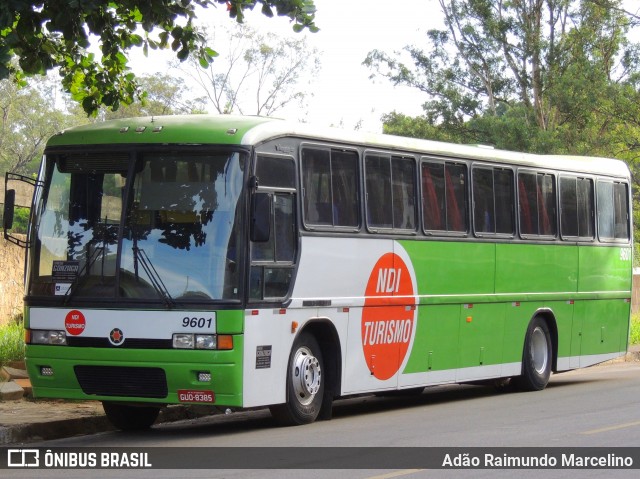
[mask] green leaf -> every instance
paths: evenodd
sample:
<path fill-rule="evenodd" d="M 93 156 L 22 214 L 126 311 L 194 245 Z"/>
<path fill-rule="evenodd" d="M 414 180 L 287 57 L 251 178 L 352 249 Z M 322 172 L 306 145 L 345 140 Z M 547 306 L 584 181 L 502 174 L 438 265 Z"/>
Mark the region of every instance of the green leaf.
<path fill-rule="evenodd" d="M 205 47 L 204 50 L 205 53 L 211 57 L 215 57 L 219 56 L 218 52 L 209 47 Z"/>
<path fill-rule="evenodd" d="M 272 18 L 273 16 L 273 12 L 270 6 L 266 3 L 264 3 L 262 7 L 262 14 L 263 14 L 269 18 Z"/>
<path fill-rule="evenodd" d="M 189 50 L 185 48 L 183 48 L 177 53 L 177 57 L 180 61 L 184 61 L 188 58 L 189 54 Z"/>

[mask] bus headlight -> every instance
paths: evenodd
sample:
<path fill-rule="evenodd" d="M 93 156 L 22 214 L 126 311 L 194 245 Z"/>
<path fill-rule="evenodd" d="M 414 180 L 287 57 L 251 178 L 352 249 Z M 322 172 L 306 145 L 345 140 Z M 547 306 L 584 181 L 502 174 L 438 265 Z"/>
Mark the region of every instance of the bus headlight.
<path fill-rule="evenodd" d="M 213 335 L 201 335 L 197 334 L 199 335 L 195 335 L 195 349 L 216 349 L 216 337 Z"/>
<path fill-rule="evenodd" d="M 66 335 L 65 331 L 51 330 L 31 330 L 31 344 L 56 345 L 66 345 Z"/>
<path fill-rule="evenodd" d="M 180 349 L 209 349 L 211 350 L 216 349 L 216 335 L 206 334 L 175 333 L 177 334 L 173 334 L 173 348 Z"/>
<path fill-rule="evenodd" d="M 177 333 L 173 335 L 173 348 L 180 349 L 194 349 L 194 334 Z"/>

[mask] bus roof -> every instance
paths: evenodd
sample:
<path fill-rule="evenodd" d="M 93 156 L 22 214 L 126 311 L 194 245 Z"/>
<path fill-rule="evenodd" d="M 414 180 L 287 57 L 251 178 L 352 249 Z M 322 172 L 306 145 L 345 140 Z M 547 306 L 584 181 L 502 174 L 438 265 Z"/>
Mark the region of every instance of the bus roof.
<path fill-rule="evenodd" d="M 626 178 L 630 175 L 628 167 L 623 161 L 607 158 L 559 155 L 542 155 L 500 150 L 484 146 L 465 145 L 381 134 L 360 132 L 293 122 L 267 117 L 227 115 L 176 115 L 119 119 L 66 129 L 50 138 L 47 147 L 56 147 L 76 145 L 132 144 L 171 144 L 178 145 L 197 144 L 258 145 L 266 141 L 282 137 L 293 137 L 313 141 L 321 141 L 341 145 L 354 145 L 375 149 L 398 151 L 423 155 L 511 164 L 519 166 L 561 170 L 593 174 L 602 174 Z"/>

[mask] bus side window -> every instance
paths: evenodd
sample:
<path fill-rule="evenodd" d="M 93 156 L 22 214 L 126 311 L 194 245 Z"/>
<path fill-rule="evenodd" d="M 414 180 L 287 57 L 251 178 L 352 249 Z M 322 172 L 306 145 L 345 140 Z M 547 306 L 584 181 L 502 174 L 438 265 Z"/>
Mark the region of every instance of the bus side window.
<path fill-rule="evenodd" d="M 426 230 L 444 230 L 443 218 L 446 216 L 446 211 L 444 189 L 444 164 L 438 163 L 430 163 L 424 162 L 422 165 L 422 190 L 423 222 Z"/>
<path fill-rule="evenodd" d="M 415 231 L 416 223 L 416 187 L 415 183 L 416 171 L 415 159 L 411 158 L 392 157 L 391 161 L 392 177 L 393 213 L 393 227 L 397 229 Z"/>
<path fill-rule="evenodd" d="M 421 166 L 422 188 L 423 223 L 426 231 L 442 231 L 463 233 L 468 231 L 467 210 L 468 203 L 466 186 L 467 168 L 464 164 L 423 161 Z"/>
<path fill-rule="evenodd" d="M 627 185 L 623 183 L 614 183 L 614 208 L 615 212 L 614 229 L 615 238 L 628 240 L 630 236 L 629 225 L 629 216 L 628 212 L 629 210 L 628 197 L 629 199 Z"/>
<path fill-rule="evenodd" d="M 256 171 L 256 175 L 261 186 L 285 188 L 295 188 L 295 164 L 293 158 L 287 157 L 274 157 L 259 155 L 257 160 Z"/>
<path fill-rule="evenodd" d="M 466 185 L 467 185 L 467 166 L 464 164 L 445 163 L 445 170 L 446 205 L 447 225 L 447 231 L 466 232 L 468 231 L 467 209 L 468 197 Z"/>
<path fill-rule="evenodd" d="M 329 206 L 331 203 L 331 173 L 330 154 L 329 150 L 323 150 L 306 148 L 302 150 L 303 198 L 303 211 L 306 222 L 310 224 L 319 225 L 333 225 L 333 216 Z"/>
<path fill-rule="evenodd" d="M 414 158 L 408 157 L 391 156 L 380 154 L 367 154 L 365 158 L 365 179 L 366 189 L 367 225 L 373 228 L 378 228 L 414 231 L 417 223 L 416 184 L 416 167 Z"/>
<path fill-rule="evenodd" d="M 493 224 L 494 213 L 493 196 L 493 174 L 491 169 L 487 168 L 475 168 L 473 176 L 474 219 L 474 228 L 476 232 L 485 233 L 494 233 L 495 231 Z"/>
<path fill-rule="evenodd" d="M 356 228 L 360 225 L 359 218 L 358 157 L 356 152 L 331 149 L 305 147 L 302 151 L 303 213 L 306 225 L 312 225 L 332 227 L 347 227 Z"/>
<path fill-rule="evenodd" d="M 473 175 L 474 215 L 475 231 L 481 233 L 513 235 L 514 231 L 514 219 L 513 215 L 514 203 L 513 170 L 505 168 L 475 167 Z"/>
<path fill-rule="evenodd" d="M 518 172 L 518 192 L 519 206 L 520 234 L 530 236 L 545 236 L 549 239 L 555 238 L 557 229 L 556 224 L 556 216 L 555 177 L 549 173 L 527 172 Z"/>
<path fill-rule="evenodd" d="M 293 269 L 296 256 L 296 238 L 295 234 L 297 227 L 295 217 L 294 199 L 296 195 L 289 193 L 275 193 L 270 196 L 273 203 L 271 222 L 271 234 L 268 242 L 252 242 L 252 252 L 251 256 L 252 262 L 250 278 L 250 298 L 254 300 L 269 299 L 281 299 L 287 295 L 293 274 Z"/>
<path fill-rule="evenodd" d="M 356 153 L 351 151 L 340 151 L 332 150 L 331 154 L 333 205 L 332 209 L 334 226 L 356 227 L 359 226 L 358 213 L 359 209 L 358 200 L 359 196 L 358 179 L 358 157 Z"/>
<path fill-rule="evenodd" d="M 593 180 L 588 178 L 562 177 L 560 181 L 561 225 L 561 232 L 563 237 L 577 237 L 589 240 L 594 239 L 594 229 L 593 220 L 594 216 L 593 205 Z"/>
<path fill-rule="evenodd" d="M 613 182 L 605 181 L 597 181 L 597 203 L 599 238 L 606 240 L 610 240 L 614 238 L 614 216 L 613 193 Z"/>
<path fill-rule="evenodd" d="M 598 180 L 597 185 L 597 200 L 598 234 L 600 239 L 605 241 L 622 240 L 628 240 L 629 236 L 628 213 L 628 202 L 627 185 L 623 183 L 608 181 Z"/>
<path fill-rule="evenodd" d="M 380 228 L 393 228 L 391 182 L 391 168 L 390 157 L 386 156 L 367 155 L 365 159 L 366 194 L 367 214 L 367 222 L 368 226 Z"/>

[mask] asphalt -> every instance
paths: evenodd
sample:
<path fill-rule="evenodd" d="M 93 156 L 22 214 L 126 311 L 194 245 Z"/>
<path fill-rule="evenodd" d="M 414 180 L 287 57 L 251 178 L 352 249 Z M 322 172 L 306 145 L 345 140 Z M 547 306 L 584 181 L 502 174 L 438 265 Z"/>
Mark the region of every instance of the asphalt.
<path fill-rule="evenodd" d="M 22 399 L 10 401 L 0 401 L 0 446 L 13 445 L 92 434 L 114 430 L 113 426 L 109 423 L 99 402 L 95 401 L 85 401 Z M 221 411 L 211 407 L 197 406 L 170 405 L 161 411 L 156 424 L 197 418 L 220 413 Z M 602 364 L 606 365 L 613 362 L 630 361 L 640 361 L 640 345 L 633 345 L 625 356 Z"/>

